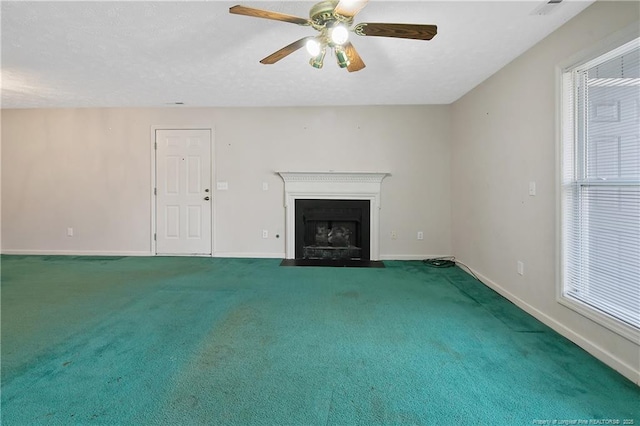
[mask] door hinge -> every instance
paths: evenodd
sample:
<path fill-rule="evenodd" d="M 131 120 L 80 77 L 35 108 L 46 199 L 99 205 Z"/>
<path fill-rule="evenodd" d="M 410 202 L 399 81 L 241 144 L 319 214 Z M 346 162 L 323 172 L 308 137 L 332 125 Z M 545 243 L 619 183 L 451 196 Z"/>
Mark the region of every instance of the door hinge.
<path fill-rule="evenodd" d="M 157 188 L 154 188 L 154 195 L 157 195 Z"/>
<path fill-rule="evenodd" d="M 154 149 L 157 150 L 157 142 L 154 142 Z"/>
<path fill-rule="evenodd" d="M 158 234 L 154 233 L 154 241 L 157 241 L 157 235 Z"/>

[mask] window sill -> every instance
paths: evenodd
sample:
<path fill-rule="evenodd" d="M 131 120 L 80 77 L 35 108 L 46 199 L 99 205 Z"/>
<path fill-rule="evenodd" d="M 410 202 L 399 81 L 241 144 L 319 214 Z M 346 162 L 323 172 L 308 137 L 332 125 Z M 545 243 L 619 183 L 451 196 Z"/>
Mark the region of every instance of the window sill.
<path fill-rule="evenodd" d="M 635 344 L 640 346 L 640 329 L 625 323 L 615 318 L 605 314 L 593 308 L 588 305 L 577 300 L 563 295 L 561 295 L 556 299 L 560 304 L 595 322 L 630 341 Z"/>

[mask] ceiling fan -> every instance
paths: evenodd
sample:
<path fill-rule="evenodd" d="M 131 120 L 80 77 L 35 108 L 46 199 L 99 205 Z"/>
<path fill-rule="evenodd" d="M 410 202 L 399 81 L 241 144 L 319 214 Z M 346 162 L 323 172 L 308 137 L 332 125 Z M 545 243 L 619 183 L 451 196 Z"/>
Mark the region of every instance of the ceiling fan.
<path fill-rule="evenodd" d="M 237 5 L 230 8 L 229 13 L 286 22 L 306 26 L 310 26 L 319 32 L 319 34 L 302 38 L 286 46 L 261 60 L 262 64 L 273 64 L 301 48 L 305 46 L 311 56 L 310 63 L 314 68 L 322 68 L 327 49 L 333 51 L 340 67 L 352 72 L 362 70 L 366 66 L 349 39 L 349 32 L 362 36 L 390 37 L 420 40 L 431 40 L 437 33 L 437 25 L 386 23 L 359 23 L 352 27 L 355 15 L 366 6 L 368 0 L 326 0 L 318 3 L 311 7 L 309 14 L 309 19 L 281 13 Z"/>

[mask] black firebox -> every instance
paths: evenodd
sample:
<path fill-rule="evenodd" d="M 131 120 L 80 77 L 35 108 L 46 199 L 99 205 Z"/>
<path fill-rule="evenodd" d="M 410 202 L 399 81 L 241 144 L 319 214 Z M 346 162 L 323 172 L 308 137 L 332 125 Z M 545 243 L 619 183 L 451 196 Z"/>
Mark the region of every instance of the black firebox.
<path fill-rule="evenodd" d="M 295 259 L 349 260 L 359 260 L 366 261 L 370 260 L 370 200 L 365 200 L 296 199 L 295 204 Z"/>

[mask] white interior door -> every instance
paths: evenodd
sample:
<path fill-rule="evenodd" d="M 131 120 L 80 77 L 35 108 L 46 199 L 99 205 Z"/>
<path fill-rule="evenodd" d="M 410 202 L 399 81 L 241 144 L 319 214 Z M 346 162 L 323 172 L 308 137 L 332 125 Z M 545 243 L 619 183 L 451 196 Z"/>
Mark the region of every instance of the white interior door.
<path fill-rule="evenodd" d="M 208 255 L 212 253 L 211 230 L 212 219 L 211 160 L 211 130 L 156 130 L 156 253 L 163 255 Z"/>

